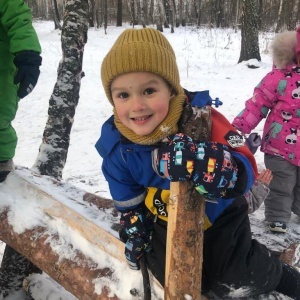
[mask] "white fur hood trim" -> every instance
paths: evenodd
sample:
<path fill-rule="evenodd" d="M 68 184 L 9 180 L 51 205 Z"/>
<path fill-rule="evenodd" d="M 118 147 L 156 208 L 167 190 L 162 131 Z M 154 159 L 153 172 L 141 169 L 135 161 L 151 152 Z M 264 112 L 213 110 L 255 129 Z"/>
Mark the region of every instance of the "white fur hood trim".
<path fill-rule="evenodd" d="M 273 62 L 277 69 L 278 68 L 283 69 L 289 64 L 293 63 L 295 56 L 295 50 L 297 43 L 296 31 L 285 31 L 287 32 L 280 33 L 276 35 L 273 41 L 271 46 L 273 59 Z"/>

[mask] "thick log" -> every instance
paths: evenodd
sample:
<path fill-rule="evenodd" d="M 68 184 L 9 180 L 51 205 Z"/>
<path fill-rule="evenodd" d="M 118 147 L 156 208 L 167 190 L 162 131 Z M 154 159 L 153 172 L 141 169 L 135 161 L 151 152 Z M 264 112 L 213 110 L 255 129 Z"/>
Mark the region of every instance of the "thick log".
<path fill-rule="evenodd" d="M 56 240 L 63 239 L 58 231 L 53 234 L 53 227 L 48 224 L 58 222 L 57 227 L 61 226 L 61 222 L 70 229 L 74 231 L 89 242 L 99 253 L 99 257 L 105 255 L 112 259 L 117 259 L 121 268 L 127 268 L 124 253 L 124 244 L 112 234 L 117 228 L 118 215 L 113 206 L 112 200 L 99 197 L 79 189 L 74 186 L 60 182 L 46 176 L 41 176 L 23 168 L 20 168 L 10 174 L 1 190 L 2 194 L 5 189 L 11 195 L 14 186 L 18 186 L 15 197 L 20 201 L 28 201 L 28 205 L 32 207 L 41 214 L 40 218 L 44 223 L 36 227 L 27 229 L 21 233 L 15 232 L 7 213 L 11 210 L 10 206 L 5 207 L 0 203 L 0 239 L 12 247 L 46 273 L 72 294 L 81 300 L 116 299 L 120 299 L 110 290 L 109 282 L 115 272 L 108 267 L 100 268 L 96 262 L 79 249 L 75 249 L 73 259 L 62 257 L 52 246 Z M 112 232 L 105 230 L 89 218 L 91 211 L 96 217 L 97 221 L 103 217 L 110 227 Z M 158 291 L 162 289 L 158 282 L 154 280 L 153 285 Z M 102 282 L 100 292 L 96 282 Z M 67 247 L 76 248 L 71 243 Z M 79 212 L 87 212 L 85 216 Z M 119 280 L 126 280 L 126 278 L 119 278 Z"/>
<path fill-rule="evenodd" d="M 188 295 L 194 300 L 201 299 L 201 291 L 203 244 L 205 199 L 198 194 L 192 186 L 190 182 L 175 182 L 171 184 L 169 208 L 167 240 L 166 261 L 165 294 L 165 299 L 186 299 Z M 206 107 L 192 110 L 190 107 L 186 107 L 185 115 L 188 121 L 183 120 L 183 125 L 184 133 L 190 136 L 195 140 L 202 141 L 208 140 L 210 136 L 211 123 L 210 118 L 210 107 Z"/>
<path fill-rule="evenodd" d="M 63 286 L 66 290 L 70 292 L 79 299 L 86 300 L 90 300 L 107 299 L 116 300 L 121 298 L 114 296 L 109 296 L 110 292 L 109 286 L 105 286 L 99 294 L 95 293 L 95 284 L 93 280 L 103 277 L 110 278 L 114 271 L 108 268 L 100 269 L 94 261 L 85 257 L 80 251 L 76 251 L 76 255 L 72 260 L 65 258 L 62 259 L 52 248 L 49 242 L 50 238 L 53 242 L 54 236 L 49 234 L 49 229 L 45 227 L 37 227 L 31 230 L 27 230 L 20 234 L 15 233 L 12 226 L 9 223 L 7 215 L 7 211 L 0 213 L 0 227 L 5 229 L 0 230 L 0 239 L 12 247 L 17 251 L 27 258 L 42 270 Z"/>

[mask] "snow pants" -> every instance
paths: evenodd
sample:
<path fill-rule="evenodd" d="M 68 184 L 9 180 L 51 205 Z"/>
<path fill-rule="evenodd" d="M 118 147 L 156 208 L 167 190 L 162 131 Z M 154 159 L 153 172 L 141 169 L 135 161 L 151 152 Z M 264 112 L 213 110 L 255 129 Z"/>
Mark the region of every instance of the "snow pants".
<path fill-rule="evenodd" d="M 252 239 L 249 219 L 248 214 L 248 205 L 244 197 L 238 198 L 219 216 L 211 227 L 205 231 L 204 236 L 202 287 L 202 294 L 211 293 L 223 299 L 248 297 L 268 293 L 276 289 L 280 281 L 282 274 L 282 262 L 276 257 L 263 245 Z M 153 274 L 164 287 L 165 268 L 166 236 L 167 230 L 166 225 L 161 221 L 157 221 L 160 223 L 155 223 L 153 239 L 153 253 L 146 255 L 148 266 Z M 235 292 L 239 289 L 238 293 Z"/>
<path fill-rule="evenodd" d="M 292 211 L 300 217 L 300 167 L 292 164 L 286 160 L 281 157 L 265 154 L 264 159 L 266 167 L 271 170 L 273 174 L 273 178 L 269 187 L 271 191 L 265 201 L 265 213 L 266 221 L 271 222 L 278 221 L 288 223 L 291 216 Z"/>

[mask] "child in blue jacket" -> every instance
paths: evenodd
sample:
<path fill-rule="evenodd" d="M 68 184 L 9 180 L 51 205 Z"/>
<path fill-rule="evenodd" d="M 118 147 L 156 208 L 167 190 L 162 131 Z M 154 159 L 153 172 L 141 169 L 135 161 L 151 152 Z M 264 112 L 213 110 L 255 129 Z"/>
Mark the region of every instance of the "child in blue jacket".
<path fill-rule="evenodd" d="M 125 243 L 125 255 L 130 268 L 138 270 L 140 256 L 145 255 L 149 269 L 163 286 L 164 284 L 167 223 L 170 181 L 191 180 L 197 191 L 207 199 L 204 237 L 202 293 L 228 299 L 232 297 L 232 290 L 240 289 L 239 297 L 248 297 L 270 292 L 276 290 L 294 299 L 300 299 L 300 274 L 274 257 L 267 248 L 251 238 L 250 222 L 248 216 L 249 205 L 243 195 L 250 189 L 257 174 L 255 160 L 247 147 L 236 142 L 239 137 L 235 130 L 222 115 L 212 108 L 212 121 L 211 140 L 207 142 L 194 140 L 182 132 L 183 121 L 181 117 L 187 107 L 191 107 L 195 112 L 190 118 L 198 117 L 193 102 L 199 94 L 186 91 L 181 87 L 178 69 L 174 52 L 167 39 L 157 30 L 146 28 L 144 29 L 127 29 L 119 37 L 102 62 L 101 71 L 102 82 L 108 99 L 113 106 L 114 114 L 102 126 L 101 136 L 96 145 L 97 150 L 103 158 L 102 171 L 108 183 L 115 206 L 121 213 L 121 229 L 120 236 Z"/>

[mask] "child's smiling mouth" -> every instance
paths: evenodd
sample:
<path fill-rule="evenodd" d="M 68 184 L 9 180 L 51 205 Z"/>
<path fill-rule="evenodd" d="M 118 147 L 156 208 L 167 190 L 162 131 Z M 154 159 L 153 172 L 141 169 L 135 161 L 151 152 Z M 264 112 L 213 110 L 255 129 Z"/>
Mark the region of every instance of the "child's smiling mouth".
<path fill-rule="evenodd" d="M 148 116 L 143 116 L 139 117 L 131 118 L 131 120 L 138 123 L 143 122 L 149 119 L 152 115 L 146 115 Z"/>

